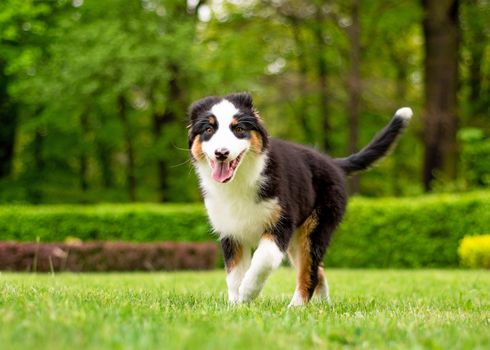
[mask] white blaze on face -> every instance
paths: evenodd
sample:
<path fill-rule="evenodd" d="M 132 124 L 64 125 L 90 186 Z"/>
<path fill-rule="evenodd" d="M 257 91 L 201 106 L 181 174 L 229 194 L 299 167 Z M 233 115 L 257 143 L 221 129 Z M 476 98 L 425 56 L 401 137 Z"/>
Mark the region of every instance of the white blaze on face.
<path fill-rule="evenodd" d="M 217 118 L 218 128 L 209 140 L 202 142 L 202 150 L 209 160 L 212 169 L 214 180 L 221 182 L 225 182 L 232 178 L 235 170 L 240 160 L 235 160 L 242 152 L 249 148 L 249 141 L 246 139 L 240 139 L 235 136 L 230 127 L 232 122 L 233 118 L 239 111 L 230 101 L 224 100 L 211 108 L 211 113 Z M 225 162 L 218 162 L 215 153 L 219 149 L 228 149 L 229 155 Z"/>

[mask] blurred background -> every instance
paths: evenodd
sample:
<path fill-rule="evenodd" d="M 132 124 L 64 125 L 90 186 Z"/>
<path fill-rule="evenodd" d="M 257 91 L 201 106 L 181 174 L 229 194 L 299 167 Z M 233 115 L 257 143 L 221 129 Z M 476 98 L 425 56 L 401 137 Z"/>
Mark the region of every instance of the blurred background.
<path fill-rule="evenodd" d="M 334 156 L 345 156 L 365 145 L 389 120 L 396 108 L 410 105 L 415 111 L 414 121 L 394 152 L 376 168 L 350 183 L 351 192 L 367 196 L 396 196 L 417 195 L 426 192 L 460 192 L 486 187 L 490 182 L 490 1 L 484 0 L 401 0 L 340 1 L 290 0 L 72 0 L 2 0 L 0 4 L 0 203 L 195 202 L 200 200 L 196 177 L 188 160 L 186 110 L 192 101 L 208 95 L 221 95 L 236 91 L 248 91 L 253 94 L 256 106 L 272 135 L 313 146 Z"/>
<path fill-rule="evenodd" d="M 97 271 L 202 269 L 222 265 L 215 234 L 211 234 L 189 157 L 187 135 L 187 107 L 195 100 L 210 95 L 223 95 L 236 91 L 250 91 L 271 135 L 312 146 L 334 156 L 345 156 L 359 150 L 389 121 L 397 107 L 410 106 L 415 112 L 411 125 L 391 155 L 370 171 L 350 180 L 349 191 L 355 195 L 324 263 L 330 267 L 452 267 L 461 266 L 490 267 L 490 32 L 490 0 L 227 0 L 1 0 L 0 5 L 0 240 L 0 269 L 24 271 Z"/>

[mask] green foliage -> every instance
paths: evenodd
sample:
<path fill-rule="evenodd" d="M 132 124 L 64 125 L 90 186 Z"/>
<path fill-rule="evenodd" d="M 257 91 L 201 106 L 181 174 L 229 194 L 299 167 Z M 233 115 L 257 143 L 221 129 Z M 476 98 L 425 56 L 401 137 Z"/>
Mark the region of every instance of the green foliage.
<path fill-rule="evenodd" d="M 458 250 L 458 253 L 461 260 L 461 264 L 468 267 L 475 268 L 483 268 L 490 269 L 490 234 L 485 235 L 467 236 L 461 240 Z"/>
<path fill-rule="evenodd" d="M 327 139 L 333 156 L 346 156 L 349 130 L 355 128 L 349 124 L 349 73 L 351 69 L 352 1 L 310 2 L 302 0 L 274 1 L 215 1 L 141 0 L 69 1 L 2 0 L 0 4 L 0 108 L 10 117 L 0 119 L 0 145 L 14 145 L 15 153 L 3 162 L 8 174 L 0 178 L 0 203 L 64 203 L 123 202 L 129 200 L 129 157 L 135 161 L 131 164 L 137 201 L 198 201 L 199 193 L 187 162 L 186 108 L 193 100 L 208 95 L 247 90 L 253 93 L 257 107 L 271 135 L 322 148 Z M 375 0 L 360 2 L 361 98 L 358 149 L 366 144 L 399 106 L 410 105 L 415 111 L 414 119 L 393 155 L 382 163 L 377 170 L 361 175 L 361 193 L 366 196 L 413 195 L 423 191 L 418 180 L 423 156 L 422 141 L 423 59 L 422 4 L 412 1 Z M 461 4 L 461 127 L 479 127 L 488 135 L 490 51 L 487 24 L 490 18 L 489 1 L 475 0 Z M 470 151 L 462 150 L 462 175 L 466 188 L 488 186 L 488 171 L 481 161 L 477 165 L 473 159 L 488 154 L 488 146 L 472 146 Z M 127 102 L 124 119 L 118 101 L 121 97 Z"/>
<path fill-rule="evenodd" d="M 463 195 L 434 195 L 402 199 L 370 199 L 354 198 L 350 203 L 346 217 L 340 228 L 334 237 L 326 258 L 326 266 L 366 267 L 441 267 L 458 266 L 457 248 L 460 240 L 467 234 L 479 234 L 490 231 L 490 192 L 477 192 Z"/>
<path fill-rule="evenodd" d="M 488 329 L 488 315 L 490 308 L 490 275 L 484 271 L 419 271 L 327 270 L 332 296 L 332 307 L 315 302 L 304 308 L 290 310 L 286 307 L 294 291 L 295 275 L 291 269 L 282 269 L 272 274 L 261 296 L 255 301 L 247 305 L 231 307 L 226 302 L 225 271 L 191 273 L 111 274 L 2 274 L 0 279 L 0 341 L 2 348 L 15 350 L 32 349 L 95 349 L 193 349 L 238 350 L 261 349 L 276 350 L 293 349 L 487 349 L 490 344 L 490 333 Z"/>
<path fill-rule="evenodd" d="M 349 205 L 346 217 L 334 237 L 326 258 L 326 266 L 361 267 L 445 267 L 458 265 L 457 247 L 460 240 L 467 234 L 477 234 L 490 231 L 490 193 L 482 192 L 458 196 L 452 195 L 436 195 L 403 199 L 373 199 L 353 198 Z M 141 242 L 150 241 L 205 241 L 217 239 L 211 233 L 204 210 L 200 205 L 156 205 L 141 204 L 137 205 L 57 206 L 5 206 L 0 208 L 0 236 L 5 240 L 34 241 L 38 239 L 43 242 L 63 241 L 68 237 L 75 237 L 84 240 L 121 240 Z"/>
<path fill-rule="evenodd" d="M 344 81 L 348 70 L 348 35 L 345 29 L 349 14 L 348 4 L 338 4 L 331 9 L 347 21 L 341 23 L 321 14 L 321 8 L 317 3 L 305 14 L 303 1 L 294 1 L 283 11 L 283 4 L 255 1 L 240 3 L 225 1 L 221 3 L 159 0 L 143 1 L 96 1 L 74 2 L 63 0 L 44 2 L 9 0 L 1 4 L 0 33 L 12 33 L 4 39 L 15 38 L 14 53 L 8 56 L 9 94 L 19 107 L 15 160 L 13 175 L 0 181 L 0 202 L 55 203 L 84 203 L 128 200 L 125 190 L 128 184 L 128 146 L 124 129 L 128 129 L 133 148 L 137 200 L 143 201 L 196 201 L 199 197 L 195 176 L 187 176 L 191 169 L 183 164 L 187 161 L 186 108 L 192 100 L 209 94 L 225 94 L 239 89 L 253 92 L 258 107 L 272 135 L 320 147 L 325 136 L 331 141 L 333 154 L 345 155 L 347 129 L 345 105 L 347 100 Z M 393 47 L 376 32 L 393 33 L 416 27 L 418 6 L 390 1 L 390 12 L 379 0 L 362 6 L 363 39 L 366 52 L 363 71 L 372 90 L 381 92 L 383 99 L 378 98 L 378 92 L 366 97 L 368 113 L 362 115 L 360 128 L 362 144 L 385 124 L 393 111 L 401 102 L 383 103 L 393 99 L 396 66 L 385 48 Z M 325 59 L 330 94 L 329 119 L 335 132 L 325 134 L 323 126 L 325 104 L 318 92 L 318 57 Z M 366 178 L 365 194 L 390 194 L 392 189 L 376 179 Z M 128 100 L 127 121 L 123 124 L 116 101 L 121 95 Z M 421 46 L 411 45 L 399 57 L 414 57 Z M 408 91 L 416 97 L 421 86 L 407 83 Z M 417 63 L 406 61 L 408 75 L 417 70 Z M 370 18 L 379 18 L 382 12 L 386 21 L 380 26 Z M 156 163 L 164 163 L 167 174 L 161 175 Z M 324 34 L 318 43 L 315 34 L 321 28 Z M 410 29 L 406 37 L 417 38 L 418 34 Z M 417 172 L 413 162 L 404 171 Z M 155 126 L 159 119 L 165 121 L 160 131 Z M 406 14 L 403 21 L 396 20 L 400 13 Z M 179 90 L 176 97 L 171 90 L 176 86 Z M 163 118 L 169 111 L 173 113 L 171 118 Z M 418 98 L 410 97 L 412 107 Z M 196 10 L 197 3 L 204 11 Z"/>
<path fill-rule="evenodd" d="M 464 172 L 464 177 L 468 183 L 467 187 L 484 187 L 490 185 L 490 137 L 485 137 L 484 131 L 482 129 L 474 128 L 465 128 L 459 131 L 459 138 L 462 145 L 461 154 L 462 164 L 462 168 Z"/>
<path fill-rule="evenodd" d="M 139 189 L 136 198 L 158 201 L 156 161 L 164 161 L 168 172 L 164 179 L 169 184 L 164 190 L 166 198 L 174 201 L 193 200 L 197 198 L 196 187 L 182 181 L 174 182 L 173 178 L 184 179 L 189 167 L 178 166 L 186 161 L 188 154 L 177 149 L 186 147 L 185 110 L 190 101 L 184 96 L 185 81 L 193 78 L 196 70 L 191 54 L 196 24 L 195 18 L 182 3 L 162 0 L 149 2 L 117 1 L 74 3 L 63 1 L 51 4 L 53 8 L 60 8 L 49 17 L 50 26 L 46 30 L 38 57 L 17 69 L 15 78 L 9 87 L 10 93 L 22 107 L 23 117 L 19 126 L 16 183 L 29 189 L 24 196 L 17 197 L 17 201 L 36 202 L 36 197 L 45 202 L 86 202 L 102 193 L 101 198 L 121 201 L 120 195 L 127 183 L 128 160 L 130 150 L 135 161 L 132 165 Z M 172 117 L 167 117 L 163 130 L 156 130 L 155 119 L 169 111 L 175 111 Z M 63 196 L 61 183 L 71 183 L 67 187 L 78 187 L 80 191 L 73 191 L 71 196 Z M 183 96 L 171 97 L 168 89 L 175 80 Z M 127 100 L 126 115 L 121 114 L 120 98 Z M 10 10 L 15 12 L 15 6 L 11 4 Z M 31 189 L 36 189 L 34 199 Z M 132 143 L 129 151 L 128 139 Z M 173 76 L 172 69 L 178 70 Z"/>
<path fill-rule="evenodd" d="M 195 205 L 167 205 L 163 206 L 138 204 L 140 205 L 101 205 L 82 207 L 84 206 L 42 206 L 38 207 L 26 206 L 5 206 L 0 211 L 0 237 L 4 240 L 34 241 L 39 240 L 43 242 L 62 242 L 68 237 L 75 237 L 85 241 L 90 240 L 119 240 L 139 242 L 162 241 L 207 241 L 213 239 L 210 233 L 205 214 L 201 206 Z"/>

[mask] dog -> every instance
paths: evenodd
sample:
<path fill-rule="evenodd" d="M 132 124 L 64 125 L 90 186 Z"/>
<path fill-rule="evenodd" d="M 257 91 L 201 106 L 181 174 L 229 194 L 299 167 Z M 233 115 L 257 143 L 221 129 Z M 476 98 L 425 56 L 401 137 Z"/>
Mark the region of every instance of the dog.
<path fill-rule="evenodd" d="M 228 300 L 231 304 L 248 302 L 258 296 L 271 272 L 281 264 L 286 254 L 297 271 L 296 288 L 289 307 L 306 305 L 315 293 L 323 301 L 330 302 L 328 285 L 323 268 L 323 258 L 335 229 L 340 223 L 346 209 L 347 199 L 345 180 L 347 175 L 366 169 L 387 153 L 412 117 L 412 110 L 407 107 L 398 109 L 390 123 L 362 150 L 345 158 L 332 158 L 308 147 L 269 137 L 263 121 L 254 107 L 251 95 L 247 93 L 234 93 L 223 97 L 213 96 L 204 98 L 192 104 L 189 111 L 188 139 L 191 159 L 198 176 L 201 190 L 210 223 L 219 237 L 223 252 L 227 276 Z"/>

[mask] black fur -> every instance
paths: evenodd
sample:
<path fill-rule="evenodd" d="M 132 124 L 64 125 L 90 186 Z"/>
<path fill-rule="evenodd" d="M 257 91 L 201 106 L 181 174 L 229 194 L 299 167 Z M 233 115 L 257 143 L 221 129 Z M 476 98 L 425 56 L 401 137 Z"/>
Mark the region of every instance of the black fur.
<path fill-rule="evenodd" d="M 220 240 L 221 245 L 223 253 L 225 265 L 230 266 L 237 252 L 238 248 L 238 244 L 232 239 L 228 237 L 227 237 Z"/>
<path fill-rule="evenodd" d="M 188 113 L 190 121 L 189 132 L 189 147 L 191 147 L 192 141 L 198 135 L 204 136 L 204 133 L 207 127 L 214 127 L 208 123 L 208 116 L 210 116 L 209 111 L 212 107 L 214 105 L 220 102 L 223 98 L 215 96 L 210 96 L 195 102 L 191 106 Z"/>
<path fill-rule="evenodd" d="M 335 160 L 336 164 L 342 168 L 346 174 L 349 174 L 366 169 L 387 153 L 407 124 L 407 122 L 403 117 L 395 115 L 391 121 L 383 130 L 378 133 L 368 145 L 358 152 L 349 156 L 349 157 L 337 159 Z"/>

